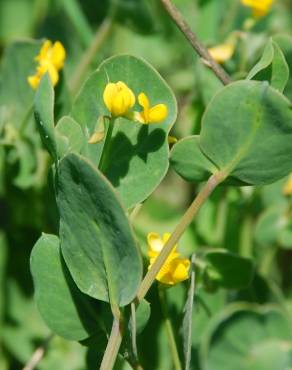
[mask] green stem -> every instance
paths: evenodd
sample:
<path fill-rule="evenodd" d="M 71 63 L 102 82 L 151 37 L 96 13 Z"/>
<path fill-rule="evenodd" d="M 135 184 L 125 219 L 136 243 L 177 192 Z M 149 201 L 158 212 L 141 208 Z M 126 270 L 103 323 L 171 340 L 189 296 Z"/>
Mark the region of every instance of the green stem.
<path fill-rule="evenodd" d="M 244 217 L 242 224 L 240 236 L 240 252 L 241 256 L 249 258 L 251 258 L 253 254 L 252 247 L 253 247 L 252 238 L 253 234 L 252 232 L 253 224 L 253 220 L 251 216 L 247 213 Z"/>
<path fill-rule="evenodd" d="M 109 121 L 104 145 L 99 164 L 99 167 L 100 171 L 104 171 L 106 168 L 109 154 L 111 145 L 111 141 L 114 125 L 115 118 L 111 117 Z"/>
<path fill-rule="evenodd" d="M 260 264 L 259 269 L 259 273 L 267 279 L 269 278 L 271 272 L 271 268 L 275 259 L 278 249 L 279 248 L 274 246 L 272 247 L 270 246 L 265 253 Z"/>
<path fill-rule="evenodd" d="M 164 247 L 147 273 L 142 282 L 138 290 L 137 297 L 139 303 L 145 296 L 152 284 L 161 268 L 167 259 L 173 248 L 192 221 L 194 217 L 202 205 L 213 191 L 219 183 L 220 183 L 226 178 L 226 174 L 222 172 L 217 172 L 216 174 L 212 175 L 196 197 L 182 218 L 167 242 Z"/>
<path fill-rule="evenodd" d="M 122 340 L 122 326 L 120 313 L 118 310 L 118 313 L 115 313 L 114 316 L 111 332 L 107 346 L 104 354 L 100 368 L 100 370 L 112 370 L 114 366 L 119 350 Z"/>
<path fill-rule="evenodd" d="M 136 330 L 136 307 L 135 302 L 132 302 L 131 305 L 131 323 L 132 323 L 131 327 L 131 331 L 132 349 L 133 353 L 136 361 L 138 362 L 138 353 L 137 349 Z"/>
<path fill-rule="evenodd" d="M 167 304 L 166 303 L 165 288 L 160 285 L 158 289 L 159 296 L 160 300 L 162 313 L 166 330 L 169 344 L 169 346 L 172 357 L 175 370 L 182 370 L 176 343 L 172 327 L 171 322 L 168 316 Z"/>
<path fill-rule="evenodd" d="M 175 244 L 177 243 L 181 236 L 192 221 L 194 217 L 202 205 L 217 186 L 225 179 L 228 174 L 224 172 L 218 172 L 212 175 L 192 203 L 184 215 L 155 261 L 143 280 L 138 290 L 137 297 L 137 305 L 143 299 L 154 281 L 157 274 L 165 262 L 172 250 Z M 107 358 L 107 363 L 114 364 L 122 338 L 121 332 L 116 329 L 117 323 L 114 322 L 112 331 L 105 355 Z M 109 370 L 113 367 L 108 368 L 104 367 L 100 370 Z"/>
<path fill-rule="evenodd" d="M 113 25 L 113 21 L 110 17 L 110 19 L 105 19 L 96 32 L 89 46 L 85 52 L 79 64 L 78 64 L 70 83 L 70 90 L 74 96 L 79 88 L 89 67 L 97 52 L 103 44 L 106 39 L 110 33 Z"/>

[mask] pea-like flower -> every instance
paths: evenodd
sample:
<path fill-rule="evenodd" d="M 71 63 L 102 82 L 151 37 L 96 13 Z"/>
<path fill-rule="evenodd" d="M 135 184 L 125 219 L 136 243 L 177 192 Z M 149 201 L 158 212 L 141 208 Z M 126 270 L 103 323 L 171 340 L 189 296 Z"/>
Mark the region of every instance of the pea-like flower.
<path fill-rule="evenodd" d="M 138 96 L 138 101 L 141 106 L 142 106 L 143 110 L 142 112 L 136 112 L 135 118 L 140 122 L 144 124 L 155 123 L 161 122 L 162 121 L 166 118 L 168 114 L 168 110 L 166 105 L 164 104 L 158 104 L 151 107 L 149 99 L 146 95 L 146 94 L 142 92 Z"/>
<path fill-rule="evenodd" d="M 190 260 L 182 257 L 176 250 L 177 246 L 174 247 L 163 266 L 162 267 L 156 277 L 157 280 L 162 283 L 168 285 L 173 285 L 188 279 L 190 264 Z M 150 261 L 149 269 L 151 267 L 167 241 L 170 237 L 170 233 L 164 233 L 162 239 L 159 234 L 154 232 L 150 232 L 147 237 L 148 245 L 148 254 Z"/>
<path fill-rule="evenodd" d="M 33 89 L 37 89 L 38 86 L 42 77 L 46 73 L 48 73 L 54 87 L 58 83 L 59 79 L 59 71 L 63 68 L 66 56 L 65 50 L 62 44 L 57 40 L 53 45 L 50 40 L 46 40 L 43 44 L 40 51 L 39 55 L 35 57 L 35 61 L 37 61 L 38 65 L 36 69 L 36 73 L 33 75 L 28 77 L 28 82 Z"/>
<path fill-rule="evenodd" d="M 225 44 L 221 44 L 208 49 L 209 52 L 212 57 L 217 63 L 221 64 L 227 61 L 231 58 L 234 53 L 235 48 L 234 43 L 223 43 Z"/>
<path fill-rule="evenodd" d="M 271 6 L 272 7 L 274 0 L 241 0 L 241 3 L 246 6 L 251 8 L 254 16 L 257 17 L 262 17 L 266 15 L 270 10 Z"/>
<path fill-rule="evenodd" d="M 134 105 L 135 103 L 135 96 L 131 89 L 122 81 L 118 81 L 117 83 L 108 83 L 105 88 L 103 95 L 103 99 L 105 104 L 107 108 L 114 117 L 125 116 Z"/>

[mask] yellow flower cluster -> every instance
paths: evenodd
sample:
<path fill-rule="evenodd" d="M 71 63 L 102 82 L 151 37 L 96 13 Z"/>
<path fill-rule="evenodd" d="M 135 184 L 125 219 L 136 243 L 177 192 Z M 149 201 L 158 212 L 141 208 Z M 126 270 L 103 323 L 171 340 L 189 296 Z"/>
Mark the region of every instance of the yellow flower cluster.
<path fill-rule="evenodd" d="M 28 77 L 28 82 L 33 89 L 37 89 L 38 86 L 42 77 L 45 73 L 49 74 L 51 81 L 54 87 L 58 83 L 59 77 L 59 71 L 63 68 L 66 55 L 65 49 L 62 44 L 58 41 L 53 44 L 50 40 L 46 40 L 43 44 L 40 51 L 39 55 L 35 59 L 38 63 L 35 74 Z"/>
<path fill-rule="evenodd" d="M 108 83 L 104 89 L 103 98 L 105 104 L 107 108 L 113 117 L 125 116 L 132 117 L 139 122 L 144 124 L 157 123 L 162 121 L 166 118 L 168 113 L 167 106 L 164 104 L 158 104 L 152 107 L 151 106 L 148 98 L 145 93 L 140 93 L 138 96 L 138 102 L 141 106 L 143 110 L 140 112 L 133 112 L 131 116 L 130 111 L 133 107 L 136 101 L 135 95 L 131 89 L 122 81 L 119 81 L 115 83 Z"/>
<path fill-rule="evenodd" d="M 189 270 L 190 266 L 190 259 L 182 258 L 175 248 L 178 246 L 175 246 L 166 261 L 157 275 L 156 278 L 161 283 L 169 285 L 173 285 L 188 279 Z M 150 261 L 149 269 L 151 267 L 167 241 L 170 237 L 170 233 L 164 233 L 162 238 L 156 232 L 152 232 L 147 235 L 148 249 L 148 254 Z"/>
<path fill-rule="evenodd" d="M 257 17 L 262 17 L 266 15 L 270 10 L 273 4 L 274 0 L 241 0 L 241 3 L 246 6 L 251 8 L 254 16 Z"/>

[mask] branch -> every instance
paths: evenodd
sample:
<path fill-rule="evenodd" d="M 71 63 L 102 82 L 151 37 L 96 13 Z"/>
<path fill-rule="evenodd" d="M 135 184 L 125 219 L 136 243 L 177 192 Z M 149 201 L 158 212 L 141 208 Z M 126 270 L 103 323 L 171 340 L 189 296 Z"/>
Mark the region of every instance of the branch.
<path fill-rule="evenodd" d="M 119 310 L 115 310 L 117 311 L 114 313 L 112 328 L 108 343 L 100 366 L 100 370 L 112 370 L 114 366 L 119 350 L 122 340 L 122 325 L 121 318 Z"/>
<path fill-rule="evenodd" d="M 204 63 L 209 67 L 223 84 L 227 85 L 232 82 L 231 78 L 226 72 L 211 56 L 207 49 L 198 39 L 196 35 L 190 28 L 177 8 L 172 4 L 171 0 L 161 0 L 161 2 L 167 12 L 180 30 L 186 38 L 190 43 L 199 56 L 203 59 Z"/>
<path fill-rule="evenodd" d="M 226 174 L 222 172 L 217 172 L 216 174 L 212 175 L 196 197 L 186 212 L 183 216 L 163 248 L 144 278 L 138 290 L 137 295 L 137 301 L 140 302 L 145 296 L 152 284 L 161 268 L 167 259 L 173 248 L 192 221 L 194 217 L 202 205 L 210 195 L 216 187 L 218 185 L 226 178 Z"/>
<path fill-rule="evenodd" d="M 41 346 L 37 348 L 28 362 L 23 369 L 24 370 L 34 370 L 43 357 L 47 349 L 49 343 L 52 339 L 54 335 L 52 334 L 48 337 L 47 337 Z"/>

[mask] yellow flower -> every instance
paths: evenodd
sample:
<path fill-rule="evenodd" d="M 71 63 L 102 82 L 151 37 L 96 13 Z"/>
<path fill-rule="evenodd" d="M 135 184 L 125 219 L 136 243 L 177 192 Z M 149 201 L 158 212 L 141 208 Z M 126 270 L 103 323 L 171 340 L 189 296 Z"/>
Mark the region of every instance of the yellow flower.
<path fill-rule="evenodd" d="M 234 43 L 225 43 L 208 49 L 209 52 L 212 57 L 216 62 L 221 64 L 225 62 L 231 58 L 234 52 L 235 48 Z"/>
<path fill-rule="evenodd" d="M 181 282 L 188 279 L 188 275 L 190 264 L 189 259 L 182 258 L 176 249 L 175 245 L 163 266 L 162 267 L 156 277 L 158 281 L 164 284 L 171 285 Z M 162 238 L 156 232 L 152 232 L 147 235 L 148 247 L 148 255 L 150 259 L 150 263 L 149 268 L 151 267 L 167 241 L 170 237 L 170 233 L 164 233 Z"/>
<path fill-rule="evenodd" d="M 164 104 L 158 104 L 152 107 L 150 107 L 150 103 L 148 98 L 145 93 L 140 93 L 138 97 L 138 101 L 141 106 L 142 106 L 143 110 L 144 111 L 136 113 L 135 118 L 140 122 L 144 124 L 155 123 L 156 123 L 163 121 L 167 116 L 168 112 L 167 106 Z"/>
<path fill-rule="evenodd" d="M 54 87 L 56 85 L 59 79 L 59 71 L 63 68 L 66 55 L 65 49 L 62 44 L 58 41 L 53 44 L 50 40 L 46 40 L 43 44 L 40 51 L 39 55 L 35 59 L 38 63 L 35 74 L 28 77 L 28 82 L 33 89 L 37 89 L 38 86 L 43 75 L 44 75 L 47 71 Z"/>
<path fill-rule="evenodd" d="M 103 95 L 103 99 L 106 106 L 111 113 L 114 117 L 126 115 L 131 108 L 132 108 L 135 103 L 135 96 L 131 89 L 122 81 L 118 81 L 117 83 L 108 83 L 105 88 Z"/>
<path fill-rule="evenodd" d="M 291 196 L 292 194 L 292 174 L 290 175 L 289 175 L 288 179 L 283 188 L 283 194 L 286 196 Z"/>
<path fill-rule="evenodd" d="M 241 0 L 241 3 L 246 6 L 251 8 L 255 17 L 260 17 L 264 16 L 269 12 L 274 0 Z"/>

